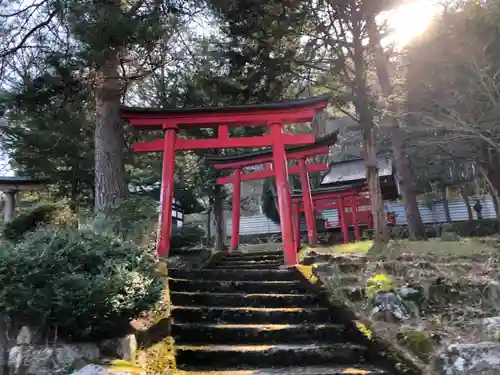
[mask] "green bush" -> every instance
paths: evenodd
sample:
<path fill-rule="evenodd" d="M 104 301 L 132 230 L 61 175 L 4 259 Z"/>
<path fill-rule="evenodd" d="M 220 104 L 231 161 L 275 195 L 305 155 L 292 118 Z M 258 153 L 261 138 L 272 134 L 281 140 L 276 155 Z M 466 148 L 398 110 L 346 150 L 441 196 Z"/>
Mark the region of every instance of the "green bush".
<path fill-rule="evenodd" d="M 193 247 L 200 243 L 202 239 L 205 234 L 203 229 L 195 225 L 191 225 L 187 224 L 180 228 L 176 228 L 172 231 L 171 240 L 171 244 L 170 246 L 171 250 L 177 250 L 186 248 Z"/>
<path fill-rule="evenodd" d="M 447 224 L 443 224 L 444 228 L 441 228 L 445 231 L 452 232 L 456 233 L 462 237 L 480 237 L 492 235 L 498 233 L 498 224 L 496 220 L 488 219 L 483 219 L 479 220 L 467 221 L 459 222 L 455 222 Z"/>
<path fill-rule="evenodd" d="M 19 241 L 25 234 L 36 230 L 42 226 L 52 224 L 62 227 L 69 227 L 77 225 L 77 219 L 75 215 L 68 206 L 63 203 L 56 204 L 43 204 L 39 205 L 34 208 L 22 212 L 12 220 L 4 225 L 2 232 L 4 239 L 11 241 Z"/>
<path fill-rule="evenodd" d="M 3 249 L 0 254 L 0 309 L 20 323 L 51 330 L 56 328 L 59 336 L 76 340 L 100 339 L 121 336 L 130 329 L 130 320 L 138 314 L 154 305 L 160 298 L 163 283 L 155 277 L 155 259 L 151 253 L 109 234 L 85 230 L 44 228 L 29 234 L 19 244 Z"/>

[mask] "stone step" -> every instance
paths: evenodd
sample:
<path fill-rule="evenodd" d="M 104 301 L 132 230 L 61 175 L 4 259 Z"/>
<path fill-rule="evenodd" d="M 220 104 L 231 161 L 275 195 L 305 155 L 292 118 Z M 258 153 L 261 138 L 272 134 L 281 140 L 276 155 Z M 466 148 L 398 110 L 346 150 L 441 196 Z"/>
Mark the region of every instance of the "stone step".
<path fill-rule="evenodd" d="M 249 370 L 207 371 L 200 372 L 196 371 L 189 372 L 189 375 L 340 375 L 351 374 L 378 375 L 389 374 L 389 372 L 370 366 L 362 365 L 364 366 L 354 365 L 351 366 L 345 365 L 343 366 L 330 366 L 326 367 L 312 366 L 308 367 L 266 368 L 262 368 Z"/>
<path fill-rule="evenodd" d="M 221 264 L 213 263 L 208 266 L 204 269 L 224 269 L 245 270 L 250 270 L 254 269 L 261 270 L 277 270 L 284 263 L 274 264 L 269 263 L 267 264 L 250 264 L 246 262 L 237 265 L 233 264 L 219 263 Z"/>
<path fill-rule="evenodd" d="M 172 326 L 172 332 L 177 344 L 182 344 L 183 342 L 213 344 L 236 344 L 240 343 L 251 344 L 275 344 L 292 342 L 296 344 L 316 342 L 347 342 L 352 335 L 347 329 L 346 325 L 330 324 L 306 324 L 284 325 L 276 324 L 272 325 L 240 324 L 204 324 L 182 323 L 174 323 Z"/>
<path fill-rule="evenodd" d="M 284 254 L 283 253 L 282 246 L 278 246 L 271 250 L 261 249 L 241 249 L 238 251 L 233 251 L 226 254 L 223 255 L 225 256 L 258 256 L 275 255 L 279 255 L 283 256 Z"/>
<path fill-rule="evenodd" d="M 284 257 L 282 253 L 264 253 L 258 254 L 246 253 L 248 254 L 226 255 L 222 256 L 219 260 L 220 261 L 257 261 L 255 260 L 263 261 L 268 260 L 279 261 L 283 261 Z"/>
<path fill-rule="evenodd" d="M 248 270 L 214 269 L 188 269 L 184 270 L 178 269 L 168 269 L 168 275 L 173 278 L 195 280 L 213 280 L 236 281 L 266 281 L 270 280 L 281 281 L 293 281 L 297 280 L 297 270 L 292 270 L 252 269 Z"/>
<path fill-rule="evenodd" d="M 284 264 L 283 260 L 277 260 L 273 259 L 269 260 L 245 260 L 235 259 L 233 260 L 219 260 L 212 263 L 212 267 L 227 266 L 273 266 L 278 267 Z"/>
<path fill-rule="evenodd" d="M 318 324 L 329 323 L 333 320 L 329 309 L 325 308 L 244 308 L 222 307 L 213 307 L 201 306 L 197 307 L 191 306 L 187 307 L 183 306 L 173 306 L 172 311 L 173 321 L 177 323 L 212 323 L 216 322 L 222 324 L 291 324 L 314 323 Z"/>
<path fill-rule="evenodd" d="M 179 306 L 221 306 L 244 307 L 319 307 L 320 300 L 315 294 L 253 294 L 231 293 L 212 293 L 184 292 L 171 292 L 171 304 Z"/>
<path fill-rule="evenodd" d="M 171 292 L 181 291 L 184 292 L 201 292 L 224 293 L 246 293 L 250 294 L 261 293 L 272 294 L 270 293 L 283 294 L 302 293 L 305 289 L 301 286 L 300 281 L 220 281 L 200 280 L 178 279 L 171 278 L 169 281 L 169 287 Z"/>
<path fill-rule="evenodd" d="M 279 367 L 311 365 L 337 365 L 359 363 L 364 363 L 367 352 L 367 348 L 363 346 L 343 343 L 343 344 L 284 345 L 245 345 L 237 346 L 217 345 L 205 346 L 183 345 L 176 346 L 177 362 L 178 367 L 182 370 L 184 364 L 189 365 L 184 369 L 210 369 L 217 368 L 222 370 L 237 369 L 242 369 L 279 366 Z"/>

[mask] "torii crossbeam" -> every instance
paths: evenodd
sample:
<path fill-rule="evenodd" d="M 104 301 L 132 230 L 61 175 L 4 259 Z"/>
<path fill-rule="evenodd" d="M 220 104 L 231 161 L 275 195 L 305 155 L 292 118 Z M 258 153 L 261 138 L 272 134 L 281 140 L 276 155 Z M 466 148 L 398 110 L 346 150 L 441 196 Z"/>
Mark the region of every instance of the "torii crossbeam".
<path fill-rule="evenodd" d="M 169 252 L 172 223 L 171 212 L 172 208 L 175 160 L 175 150 L 272 147 L 272 159 L 276 176 L 285 260 L 286 265 L 293 265 L 297 262 L 294 246 L 291 203 L 288 176 L 286 146 L 297 145 L 305 145 L 314 143 L 314 134 L 289 134 L 284 132 L 284 124 L 311 122 L 318 111 L 323 110 L 327 105 L 330 95 L 326 94 L 309 99 L 285 101 L 267 104 L 261 104 L 226 107 L 187 108 L 177 109 L 158 109 L 125 107 L 121 109 L 121 117 L 129 122 L 137 130 L 162 130 L 164 134 L 163 138 L 147 142 L 140 142 L 133 145 L 134 152 L 163 152 L 160 227 L 157 244 L 157 251 L 159 258 L 166 258 Z M 217 128 L 217 138 L 203 139 L 187 139 L 178 136 L 179 131 L 191 128 Z M 230 137 L 230 128 L 241 126 L 265 126 L 269 132 L 260 136 L 250 137 Z"/>

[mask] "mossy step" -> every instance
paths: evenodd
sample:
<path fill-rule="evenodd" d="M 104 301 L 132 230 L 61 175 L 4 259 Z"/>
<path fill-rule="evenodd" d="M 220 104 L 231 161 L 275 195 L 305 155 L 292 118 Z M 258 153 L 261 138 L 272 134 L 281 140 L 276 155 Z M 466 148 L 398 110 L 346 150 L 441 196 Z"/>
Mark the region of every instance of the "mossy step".
<path fill-rule="evenodd" d="M 368 366 L 365 365 L 361 366 L 354 364 L 351 366 L 346 365 L 342 366 L 330 366 L 326 367 L 322 366 L 298 367 L 276 368 L 262 368 L 249 370 L 209 371 L 197 372 L 199 371 L 182 372 L 178 375 L 344 375 L 348 374 L 367 375 L 375 375 L 390 374 L 383 370 Z"/>
<path fill-rule="evenodd" d="M 282 281 L 292 281 L 297 280 L 298 274 L 296 270 L 290 270 L 252 269 L 248 270 L 216 269 L 199 269 L 193 270 L 169 269 L 168 274 L 170 277 L 182 279 L 231 281 L 265 281 L 269 280 Z"/>
<path fill-rule="evenodd" d="M 260 256 L 275 255 L 279 255 L 283 256 L 284 255 L 282 250 L 278 248 L 278 250 L 248 250 L 232 251 L 222 255 L 230 257 L 249 256 Z"/>
<path fill-rule="evenodd" d="M 314 323 L 320 324 L 327 323 L 331 323 L 332 317 L 329 309 L 325 308 L 242 308 L 220 307 L 208 307 L 204 306 L 194 307 L 189 307 L 173 306 L 172 311 L 173 323 L 197 323 L 240 324 L 291 324 Z"/>
<path fill-rule="evenodd" d="M 319 307 L 320 300 L 316 295 L 312 294 L 253 294 L 231 293 L 220 293 L 178 292 L 171 292 L 171 304 L 179 306 L 221 306 L 244 307 Z"/>
<path fill-rule="evenodd" d="M 275 260 L 277 259 L 259 260 L 260 259 L 252 260 L 254 259 L 248 260 L 235 259 L 233 260 L 218 260 L 212 263 L 211 265 L 216 267 L 221 266 L 251 266 L 249 265 L 256 266 L 274 266 L 278 267 L 284 264 L 282 259 Z"/>
<path fill-rule="evenodd" d="M 263 261 L 268 260 L 279 261 L 283 262 L 284 257 L 282 253 L 277 253 L 275 254 L 251 254 L 229 255 L 225 255 L 220 258 L 219 257 L 219 261 L 229 262 L 240 261 Z"/>
<path fill-rule="evenodd" d="M 172 326 L 172 332 L 177 344 L 182 345 L 183 342 L 197 343 L 222 344 L 235 344 L 242 343 L 251 344 L 255 343 L 260 344 L 270 344 L 287 343 L 292 342 L 296 344 L 316 342 L 346 342 L 352 336 L 345 325 L 333 324 L 291 324 L 287 325 L 279 324 L 206 324 L 174 323 Z"/>
<path fill-rule="evenodd" d="M 368 351 L 366 347 L 348 343 L 340 344 L 283 345 L 260 345 L 254 346 L 250 345 L 232 346 L 202 346 L 184 345 L 176 346 L 177 364 L 179 369 L 211 369 L 215 368 L 224 369 L 239 369 L 252 367 L 256 368 L 267 367 L 275 367 L 325 365 L 360 364 L 364 362 Z"/>
<path fill-rule="evenodd" d="M 201 292 L 224 293 L 247 293 L 251 294 L 260 293 L 264 293 L 268 294 L 275 293 L 279 294 L 290 293 L 301 293 L 305 290 L 303 286 L 301 286 L 300 281 L 224 281 L 202 280 L 176 279 L 172 278 L 169 281 L 169 287 L 171 292 L 179 291 L 186 292 Z"/>
<path fill-rule="evenodd" d="M 284 264 L 282 263 L 265 263 L 267 264 L 259 263 L 252 263 L 244 262 L 241 264 L 236 264 L 219 263 L 215 264 L 213 263 L 204 268 L 207 269 L 224 269 L 245 270 L 259 269 L 266 270 L 276 270 Z"/>

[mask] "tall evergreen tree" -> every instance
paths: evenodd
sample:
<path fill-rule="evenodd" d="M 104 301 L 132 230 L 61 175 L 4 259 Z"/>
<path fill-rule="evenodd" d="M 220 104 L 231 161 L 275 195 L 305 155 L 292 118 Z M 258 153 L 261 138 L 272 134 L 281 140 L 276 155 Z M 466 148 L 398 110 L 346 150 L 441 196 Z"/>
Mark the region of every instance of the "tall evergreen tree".
<path fill-rule="evenodd" d="M 64 51 L 65 59 L 78 59 L 84 68 L 78 80 L 87 86 L 94 102 L 95 114 L 94 144 L 95 150 L 95 210 L 104 211 L 117 200 L 126 196 L 128 190 L 125 177 L 124 128 L 120 120 L 119 111 L 125 90 L 132 80 L 140 79 L 154 70 L 164 62 L 163 55 L 157 51 L 164 50 L 188 13 L 193 10 L 193 3 L 150 0 L 123 1 L 117 0 L 49 0 L 45 1 L 13 1 L 0 16 L 4 21 L 0 31 L 3 37 L 0 53 L 0 66 L 13 65 L 23 51 L 34 48 L 40 51 Z"/>

